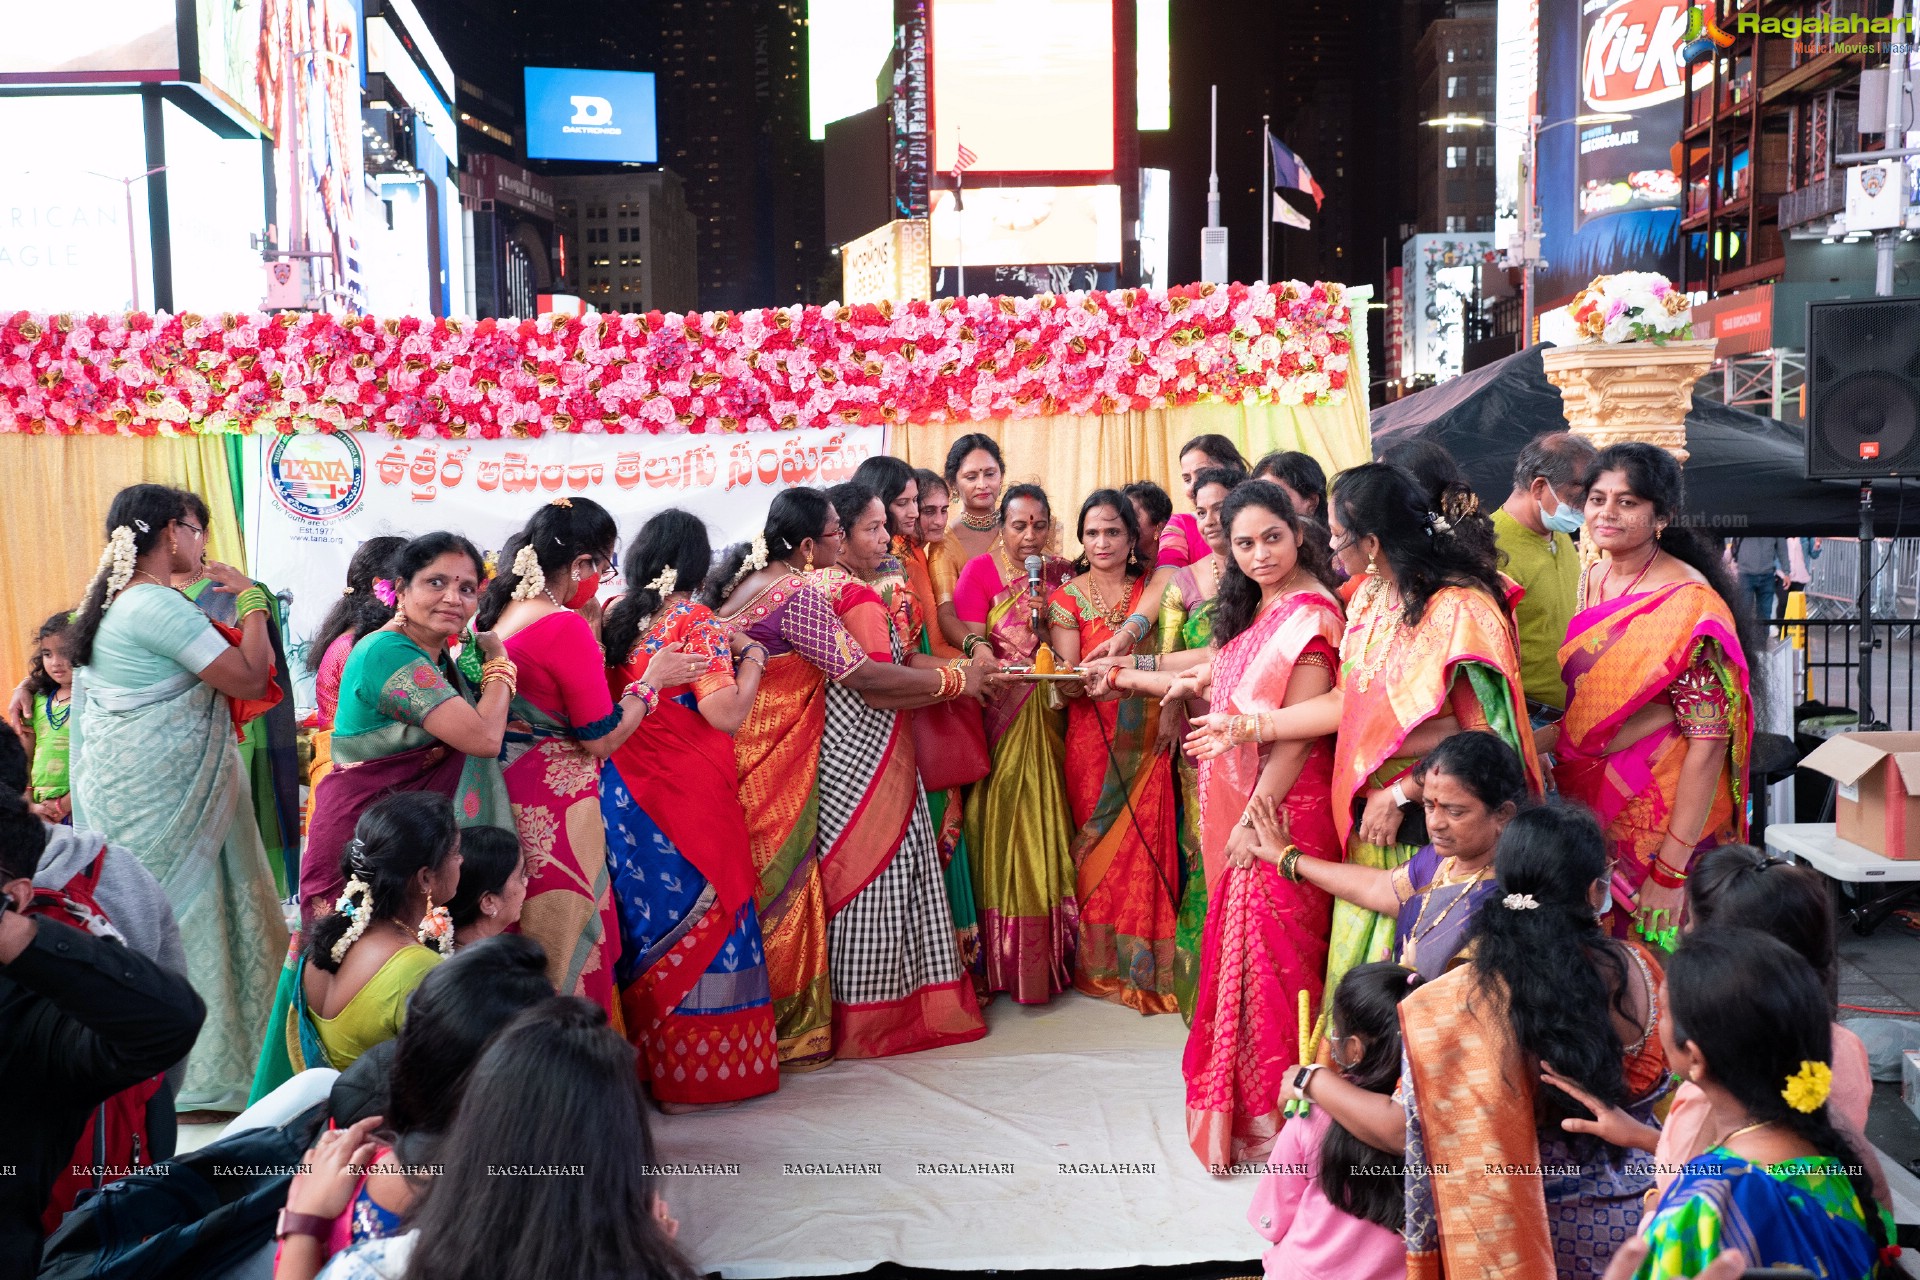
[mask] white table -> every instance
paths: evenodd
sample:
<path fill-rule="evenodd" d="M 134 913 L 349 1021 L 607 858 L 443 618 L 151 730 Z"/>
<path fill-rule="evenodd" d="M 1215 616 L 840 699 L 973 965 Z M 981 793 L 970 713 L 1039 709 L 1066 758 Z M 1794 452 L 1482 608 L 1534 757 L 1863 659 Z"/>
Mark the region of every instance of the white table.
<path fill-rule="evenodd" d="M 1854 930 L 1863 935 L 1871 933 L 1920 883 L 1920 860 L 1892 860 L 1838 837 L 1834 823 L 1769 824 L 1764 833 L 1768 850 L 1814 868 L 1829 879 L 1836 908 L 1839 904 L 1837 883 L 1886 887 L 1878 895 L 1849 912 Z"/>

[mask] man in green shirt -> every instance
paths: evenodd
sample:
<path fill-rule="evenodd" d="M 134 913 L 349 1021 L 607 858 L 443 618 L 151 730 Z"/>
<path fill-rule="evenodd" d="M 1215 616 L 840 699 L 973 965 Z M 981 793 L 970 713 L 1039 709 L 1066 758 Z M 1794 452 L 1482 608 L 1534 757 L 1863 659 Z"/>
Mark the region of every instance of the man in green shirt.
<path fill-rule="evenodd" d="M 1578 603 L 1580 564 L 1575 536 L 1583 522 L 1584 472 L 1597 456 L 1592 444 L 1567 432 L 1542 434 L 1523 447 L 1516 460 L 1512 493 L 1492 518 L 1498 546 L 1507 559 L 1503 570 L 1526 590 L 1516 610 L 1524 690 L 1535 727 L 1559 719 L 1567 700 L 1558 655 Z"/>

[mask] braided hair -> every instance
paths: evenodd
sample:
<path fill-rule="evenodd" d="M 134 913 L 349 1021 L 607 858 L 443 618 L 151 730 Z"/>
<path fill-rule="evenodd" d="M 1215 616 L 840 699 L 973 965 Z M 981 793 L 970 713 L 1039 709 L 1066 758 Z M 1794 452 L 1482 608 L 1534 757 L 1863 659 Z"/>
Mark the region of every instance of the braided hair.
<path fill-rule="evenodd" d="M 131 535 L 131 551 L 136 557 L 158 546 L 171 524 L 189 514 L 182 492 L 176 489 L 158 484 L 137 484 L 118 491 L 110 505 L 105 524 L 111 556 L 116 531 L 124 530 Z M 110 580 L 114 577 L 114 567 L 104 556 L 99 570 L 87 589 L 74 622 L 70 643 L 70 660 L 75 667 L 90 665 L 95 635 L 111 600 Z"/>
<path fill-rule="evenodd" d="M 644 524 L 622 558 L 621 567 L 627 590 L 605 613 L 602 635 L 603 647 L 610 667 L 624 664 L 661 606 L 664 595 L 657 584 L 663 584 L 668 570 L 672 571 L 673 590 L 692 593 L 701 585 L 712 566 L 712 553 L 707 527 L 700 517 L 673 507 L 654 516 Z"/>

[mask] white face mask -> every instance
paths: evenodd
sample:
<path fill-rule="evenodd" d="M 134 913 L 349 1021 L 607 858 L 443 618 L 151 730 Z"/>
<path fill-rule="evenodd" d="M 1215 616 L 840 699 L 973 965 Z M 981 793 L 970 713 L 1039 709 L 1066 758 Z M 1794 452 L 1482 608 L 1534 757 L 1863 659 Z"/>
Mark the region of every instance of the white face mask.
<path fill-rule="evenodd" d="M 1544 503 L 1539 505 L 1542 524 L 1548 531 L 1573 535 L 1578 533 L 1584 522 L 1584 514 L 1581 509 L 1568 506 L 1554 494 L 1555 509 L 1549 513 Z"/>

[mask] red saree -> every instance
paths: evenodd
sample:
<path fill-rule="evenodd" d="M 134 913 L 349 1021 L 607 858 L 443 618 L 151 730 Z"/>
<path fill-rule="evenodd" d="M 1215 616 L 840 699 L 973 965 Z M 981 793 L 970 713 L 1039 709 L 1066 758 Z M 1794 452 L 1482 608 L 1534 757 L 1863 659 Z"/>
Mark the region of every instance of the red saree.
<path fill-rule="evenodd" d="M 1753 730 L 1749 675 L 1733 618 L 1717 593 L 1704 583 L 1681 582 L 1583 609 L 1570 621 L 1567 642 L 1559 651 L 1569 700 L 1557 751 L 1556 781 L 1562 793 L 1589 805 L 1601 819 L 1616 861 L 1616 891 L 1637 892 L 1667 833 L 1689 737 L 1725 737 L 1727 753 L 1697 850 L 1747 839 L 1746 775 Z M 1617 752 L 1606 749 L 1630 717 L 1658 699 L 1674 704 L 1676 719 Z M 1629 914 L 1615 905 L 1615 930 L 1624 936 Z"/>
<path fill-rule="evenodd" d="M 1225 844 L 1251 797 L 1268 751 L 1251 743 L 1200 765 L 1201 831 L 1209 894 L 1197 1002 L 1183 1061 L 1189 1145 L 1211 1170 L 1266 1157 L 1281 1126 L 1279 1068 L 1298 1056 L 1298 992 L 1307 990 L 1311 1008 L 1320 1003 L 1332 899 L 1314 886 L 1286 881 L 1270 861 L 1235 870 L 1225 863 Z M 1343 622 L 1338 606 L 1319 592 L 1300 592 L 1276 601 L 1244 632 L 1229 642 L 1215 659 L 1210 711 L 1247 715 L 1279 708 L 1286 698 L 1289 680 L 1302 660 L 1332 669 Z M 1281 820 L 1292 842 L 1311 857 L 1338 860 L 1341 853 L 1329 799 L 1333 754 L 1331 741 L 1316 741 L 1281 805 Z"/>
<path fill-rule="evenodd" d="M 1116 1001 L 1145 1014 L 1178 1012 L 1174 984 L 1174 943 L 1179 905 L 1177 831 L 1171 755 L 1154 752 L 1160 707 L 1156 699 L 1133 697 L 1107 701 L 1076 698 L 1070 703 L 1065 748 L 1067 796 L 1077 830 L 1070 848 L 1076 871 L 1080 934 L 1075 957 L 1075 987 L 1082 992 Z M 1049 606 L 1052 625 L 1078 629 L 1084 654 L 1112 637 L 1117 627 L 1083 591 L 1070 583 L 1053 594 Z M 1121 617 L 1139 610 L 1148 580 L 1144 575 L 1132 584 Z"/>

